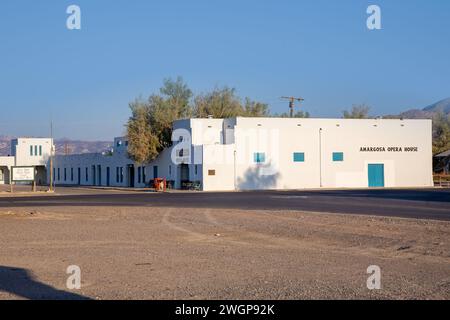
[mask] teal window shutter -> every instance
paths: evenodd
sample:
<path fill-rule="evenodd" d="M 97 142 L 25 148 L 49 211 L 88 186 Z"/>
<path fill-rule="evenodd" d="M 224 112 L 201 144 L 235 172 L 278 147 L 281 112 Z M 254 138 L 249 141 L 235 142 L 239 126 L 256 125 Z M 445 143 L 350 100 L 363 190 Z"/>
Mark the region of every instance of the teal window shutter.
<path fill-rule="evenodd" d="M 333 161 L 336 162 L 340 162 L 344 161 L 344 153 L 342 152 L 334 152 L 333 155 Z"/>
<path fill-rule="evenodd" d="M 297 152 L 293 154 L 293 158 L 294 162 L 305 162 L 305 153 L 299 152 Z"/>
<path fill-rule="evenodd" d="M 265 158 L 265 153 L 255 153 L 254 156 L 254 162 L 257 163 L 265 163 L 266 159 Z"/>

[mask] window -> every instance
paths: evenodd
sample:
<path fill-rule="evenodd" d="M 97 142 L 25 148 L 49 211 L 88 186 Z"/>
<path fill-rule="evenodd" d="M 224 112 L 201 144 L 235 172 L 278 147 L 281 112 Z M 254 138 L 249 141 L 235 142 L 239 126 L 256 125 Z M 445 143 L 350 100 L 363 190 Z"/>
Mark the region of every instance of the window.
<path fill-rule="evenodd" d="M 37 146 L 38 145 L 34 146 L 34 151 L 36 157 L 38 154 L 38 147 Z"/>
<path fill-rule="evenodd" d="M 344 153 L 342 152 L 334 152 L 333 155 L 333 161 L 336 162 L 340 162 L 344 161 Z"/>
<path fill-rule="evenodd" d="M 265 163 L 266 159 L 265 158 L 265 153 L 254 153 L 254 162 L 257 163 Z"/>
<path fill-rule="evenodd" d="M 297 152 L 293 154 L 293 161 L 296 162 L 305 162 L 305 153 Z"/>
<path fill-rule="evenodd" d="M 71 181 L 75 180 L 74 179 L 74 170 L 75 169 L 71 168 Z"/>
<path fill-rule="evenodd" d="M 56 169 L 59 171 L 57 171 L 58 173 L 57 180 L 60 181 L 60 168 Z"/>
<path fill-rule="evenodd" d="M 116 183 L 119 183 L 120 181 L 120 171 L 119 167 L 116 167 Z"/>
<path fill-rule="evenodd" d="M 42 156 L 42 147 L 40 144 L 39 149 L 39 156 Z"/>
<path fill-rule="evenodd" d="M 86 166 L 85 171 L 85 181 L 88 182 L 89 178 L 88 172 L 88 168 Z"/>
<path fill-rule="evenodd" d="M 195 165 L 194 167 L 194 171 L 196 176 L 198 175 L 198 165 Z"/>
<path fill-rule="evenodd" d="M 64 170 L 64 181 L 67 181 L 67 171 L 65 167 Z"/>
<path fill-rule="evenodd" d="M 124 170 L 122 166 L 120 169 L 120 182 L 123 183 L 124 179 Z"/>
<path fill-rule="evenodd" d="M 33 146 L 30 146 L 30 156 L 33 156 Z"/>
<path fill-rule="evenodd" d="M 169 176 L 173 175 L 172 174 L 172 167 L 173 166 L 169 165 Z"/>
<path fill-rule="evenodd" d="M 145 183 L 146 183 L 146 178 L 145 167 L 146 166 L 142 167 L 142 182 Z"/>
<path fill-rule="evenodd" d="M 208 170 L 208 175 L 211 176 L 215 176 L 216 174 L 216 170 Z"/>

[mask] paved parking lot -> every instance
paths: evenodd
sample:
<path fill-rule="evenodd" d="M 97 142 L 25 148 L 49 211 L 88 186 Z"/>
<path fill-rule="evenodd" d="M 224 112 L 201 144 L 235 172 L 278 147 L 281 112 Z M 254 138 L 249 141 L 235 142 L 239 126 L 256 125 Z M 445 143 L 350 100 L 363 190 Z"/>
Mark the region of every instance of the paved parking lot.
<path fill-rule="evenodd" d="M 149 191 L 132 191 L 79 188 L 57 188 L 57 196 L 50 197 L 46 195 L 39 194 L 28 197 L 24 196 L 13 198 L 9 196 L 0 197 L 0 207 L 10 208 L 23 206 L 27 207 L 82 206 L 86 205 L 93 206 L 138 207 L 143 206 L 152 207 L 203 208 L 257 210 L 297 210 L 313 212 L 336 213 L 400 217 L 407 218 L 445 220 L 450 220 L 450 189 L 400 189 L 390 190 L 386 189 L 370 190 L 327 190 L 305 191 L 272 191 L 250 192 L 213 192 L 209 193 L 191 192 L 154 193 Z"/>

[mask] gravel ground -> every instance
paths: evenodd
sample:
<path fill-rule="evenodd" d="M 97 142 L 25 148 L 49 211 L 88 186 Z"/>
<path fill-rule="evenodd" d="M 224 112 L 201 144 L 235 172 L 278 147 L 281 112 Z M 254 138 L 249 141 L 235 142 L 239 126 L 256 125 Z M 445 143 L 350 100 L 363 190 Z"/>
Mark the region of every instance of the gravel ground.
<path fill-rule="evenodd" d="M 0 299 L 192 299 L 450 299 L 450 222 L 445 222 L 284 211 L 279 212 L 212 209 L 181 209 L 138 207 L 134 208 L 88 207 L 31 208 L 0 209 Z M 69 265 L 79 265 L 82 272 L 82 290 L 66 289 L 66 270 Z M 374 291 L 366 289 L 367 269 L 370 265 L 380 265 L 382 289 Z"/>

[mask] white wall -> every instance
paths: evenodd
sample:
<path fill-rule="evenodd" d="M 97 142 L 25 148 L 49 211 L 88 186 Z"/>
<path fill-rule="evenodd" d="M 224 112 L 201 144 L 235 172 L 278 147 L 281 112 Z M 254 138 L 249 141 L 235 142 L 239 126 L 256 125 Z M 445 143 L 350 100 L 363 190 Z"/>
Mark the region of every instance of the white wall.
<path fill-rule="evenodd" d="M 11 156 L 8 157 L 4 156 L 0 156 L 0 166 L 11 167 L 15 165 L 15 158 Z"/>
<path fill-rule="evenodd" d="M 191 119 L 176 121 L 173 129 L 183 129 L 192 135 L 192 141 L 187 145 L 177 145 L 162 152 L 154 162 L 145 165 L 146 183 L 154 178 L 153 167 L 158 166 L 158 177 L 175 182 L 175 187 L 180 188 L 180 172 L 179 165 L 186 159 L 177 157 L 178 148 L 189 150 L 189 158 L 194 161 L 194 155 L 201 161 L 189 163 L 189 176 L 191 181 L 202 181 L 204 191 L 228 190 L 330 188 L 365 188 L 369 187 L 368 164 L 383 164 L 385 172 L 385 187 L 433 187 L 432 170 L 432 124 L 430 120 L 375 120 L 329 119 L 241 118 L 223 120 L 213 119 Z M 128 173 L 127 166 L 134 164 L 127 156 L 126 145 L 116 146 L 112 156 L 94 155 L 60 156 L 55 158 L 55 167 L 66 168 L 69 177 L 71 168 L 81 167 L 83 177 L 85 168 L 89 167 L 89 180 L 82 179 L 82 185 L 93 185 L 91 165 L 102 165 L 102 185 L 106 185 L 105 171 L 108 165 L 111 169 L 110 186 L 128 186 Z M 116 182 L 116 167 L 124 167 L 124 182 Z M 385 147 L 386 151 L 374 152 L 361 152 L 361 147 Z M 265 153 L 265 163 L 255 164 L 254 153 Z M 296 151 L 305 154 L 305 162 L 294 162 L 293 155 Z M 343 152 L 345 161 L 339 162 L 333 161 L 333 152 Z M 144 187 L 145 182 L 137 183 L 137 164 L 135 164 L 135 187 Z M 418 152 L 405 152 L 405 147 L 416 147 Z M 57 181 L 62 184 L 76 184 L 78 178 L 74 178 L 75 182 Z M 389 151 L 391 147 L 402 148 L 402 152 Z M 172 163 L 172 151 L 176 155 Z M 216 171 L 213 176 L 211 170 Z"/>
<path fill-rule="evenodd" d="M 340 127 L 329 125 L 324 128 L 322 136 L 323 146 L 323 187 L 368 187 L 368 164 L 384 164 L 385 170 L 385 187 L 426 187 L 433 186 L 432 175 L 432 124 L 430 120 L 372 120 L 356 121 L 339 121 Z M 332 163 L 332 151 L 343 151 L 345 156 L 344 162 L 338 163 Z M 359 148 L 364 147 L 385 147 L 385 152 L 361 152 Z M 406 147 L 419 147 L 418 152 L 405 152 Z M 402 152 L 394 151 L 389 151 L 389 148 L 402 148 Z"/>
<path fill-rule="evenodd" d="M 203 148 L 203 152 L 202 156 L 203 160 L 202 172 L 203 178 L 203 191 L 230 191 L 236 189 L 235 179 L 237 178 L 235 174 L 234 157 L 235 145 L 205 145 Z"/>
<path fill-rule="evenodd" d="M 109 183 L 110 186 L 122 186 L 124 187 L 128 185 L 128 165 L 133 163 L 122 154 L 114 154 L 114 156 L 98 154 L 66 155 L 62 155 L 54 157 L 54 180 L 57 185 L 77 185 L 79 181 L 81 185 L 87 186 L 96 185 L 107 186 L 107 168 L 109 167 L 110 172 Z M 117 181 L 116 176 L 117 168 L 122 168 L 123 172 L 123 181 Z M 100 181 L 98 172 L 98 166 L 100 166 L 101 174 L 101 184 Z M 81 172 L 80 181 L 78 177 L 78 168 Z M 95 166 L 95 180 L 94 177 L 94 173 L 93 166 Z M 66 175 L 64 175 L 64 170 L 66 171 Z M 87 180 L 86 177 L 86 169 L 87 171 Z M 73 178 L 72 175 L 72 169 L 73 171 Z"/>
<path fill-rule="evenodd" d="M 326 187 L 331 188 L 341 187 L 364 188 L 368 187 L 368 164 L 385 164 L 385 187 L 432 187 L 432 125 L 430 120 L 369 120 L 339 119 L 260 119 L 238 118 L 236 129 L 236 146 L 238 153 L 245 154 L 243 162 L 238 165 L 237 178 L 240 182 L 237 186 L 241 189 L 289 189 Z M 255 152 L 264 152 L 266 156 L 266 163 L 274 165 L 275 175 L 257 175 L 262 170 L 268 170 L 263 166 L 254 164 L 252 157 Z M 386 147 L 386 152 L 360 152 L 360 147 L 378 147 Z M 305 162 L 293 162 L 293 152 L 305 152 Z M 334 162 L 332 156 L 333 152 L 344 152 L 344 162 Z M 389 147 L 403 148 L 403 152 L 387 152 Z M 404 147 L 417 147 L 419 152 L 405 152 Z"/>
<path fill-rule="evenodd" d="M 94 154 L 69 155 L 61 155 L 54 157 L 54 180 L 57 185 L 76 185 L 89 186 L 94 186 L 128 187 L 131 179 L 129 166 L 134 166 L 134 187 L 139 188 L 148 186 L 154 178 L 154 166 L 158 166 L 158 178 L 167 178 L 167 180 L 177 180 L 177 168 L 170 161 L 171 149 L 164 150 L 157 159 L 150 164 L 142 164 L 134 163 L 127 155 L 125 143 L 118 147 L 116 146 L 112 155 L 96 153 Z M 99 181 L 98 166 L 100 166 L 101 174 L 101 182 Z M 109 183 L 107 177 L 107 167 L 110 170 Z M 78 180 L 78 167 L 81 171 L 80 181 Z M 139 167 L 141 167 L 141 178 L 139 183 Z M 93 169 L 95 165 L 95 173 L 96 177 L 94 182 Z M 117 169 L 119 169 L 119 179 L 117 179 Z M 66 179 L 64 179 L 64 168 L 66 171 Z M 172 170 L 168 169 L 172 165 Z M 86 168 L 88 173 L 86 178 Z M 123 180 L 121 173 L 123 170 Z M 58 177 L 58 168 L 59 170 L 59 180 Z M 72 177 L 72 169 L 73 171 L 73 180 Z"/>

